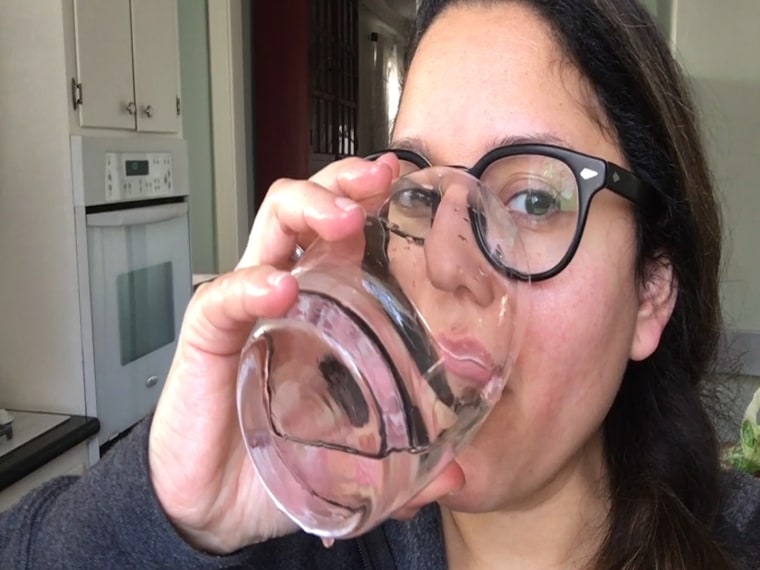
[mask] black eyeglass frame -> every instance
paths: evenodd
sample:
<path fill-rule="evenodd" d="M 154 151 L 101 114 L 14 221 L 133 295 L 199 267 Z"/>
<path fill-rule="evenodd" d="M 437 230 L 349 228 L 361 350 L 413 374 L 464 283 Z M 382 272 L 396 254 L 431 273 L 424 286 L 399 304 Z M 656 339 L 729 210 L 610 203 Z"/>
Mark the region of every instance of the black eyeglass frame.
<path fill-rule="evenodd" d="M 562 147 L 548 144 L 517 144 L 497 147 L 489 151 L 471 167 L 456 165 L 444 165 L 453 168 L 462 170 L 480 180 L 487 168 L 497 160 L 518 155 L 535 155 L 548 157 L 561 161 L 569 167 L 575 177 L 579 195 L 579 215 L 575 233 L 566 253 L 558 263 L 550 269 L 537 273 L 525 273 L 510 267 L 487 255 L 501 273 L 518 280 L 535 282 L 545 280 L 555 276 L 565 269 L 577 252 L 585 227 L 591 201 L 600 190 L 607 189 L 641 207 L 646 208 L 651 206 L 657 195 L 654 188 L 643 181 L 630 171 L 612 162 Z M 365 156 L 372 161 L 391 151 L 400 159 L 414 164 L 421 169 L 434 166 L 428 159 L 415 151 L 404 149 L 390 148 Z M 474 234 L 482 251 L 487 252 L 488 248 L 484 242 L 479 216 L 470 215 Z M 583 176 L 584 171 L 589 177 Z"/>

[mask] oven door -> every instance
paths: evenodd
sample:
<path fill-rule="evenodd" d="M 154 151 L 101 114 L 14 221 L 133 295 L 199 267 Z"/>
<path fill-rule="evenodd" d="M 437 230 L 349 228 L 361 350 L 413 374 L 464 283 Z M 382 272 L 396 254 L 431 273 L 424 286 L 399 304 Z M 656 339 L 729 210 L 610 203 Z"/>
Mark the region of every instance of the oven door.
<path fill-rule="evenodd" d="M 192 283 L 190 258 L 188 205 L 185 201 L 86 214 L 96 396 L 96 412 L 101 425 L 99 437 L 101 444 L 135 423 L 154 408 L 170 367 L 183 314 L 191 295 Z"/>

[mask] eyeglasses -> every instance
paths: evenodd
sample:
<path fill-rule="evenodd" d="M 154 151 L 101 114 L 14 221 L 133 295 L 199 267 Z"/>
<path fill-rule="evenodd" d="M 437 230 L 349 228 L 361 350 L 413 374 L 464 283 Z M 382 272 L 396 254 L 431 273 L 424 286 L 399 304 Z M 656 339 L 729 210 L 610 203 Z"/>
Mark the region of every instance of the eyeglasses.
<path fill-rule="evenodd" d="M 452 166 L 477 178 L 499 199 L 514 221 L 525 253 L 518 261 L 499 259 L 498 253 L 489 243 L 481 243 L 481 250 L 497 252 L 487 255 L 492 265 L 505 275 L 521 280 L 540 281 L 556 276 L 570 263 L 578 248 L 587 219 L 591 200 L 601 190 L 605 188 L 641 207 L 648 207 L 655 198 L 655 190 L 631 172 L 611 162 L 557 146 L 541 144 L 520 144 L 498 147 L 488 152 L 472 167 Z M 412 188 L 403 199 L 414 215 L 410 216 L 406 228 L 403 218 L 395 220 L 396 232 L 417 238 L 416 243 L 424 243 L 424 232 L 420 232 L 420 219 L 427 219 L 427 230 L 431 229 L 440 198 Z M 367 156 L 371 160 L 391 151 L 400 159 L 402 177 L 432 166 L 428 159 L 416 152 L 404 149 L 390 149 Z M 487 216 L 471 208 L 471 221 L 476 239 L 487 242 L 489 233 Z"/>

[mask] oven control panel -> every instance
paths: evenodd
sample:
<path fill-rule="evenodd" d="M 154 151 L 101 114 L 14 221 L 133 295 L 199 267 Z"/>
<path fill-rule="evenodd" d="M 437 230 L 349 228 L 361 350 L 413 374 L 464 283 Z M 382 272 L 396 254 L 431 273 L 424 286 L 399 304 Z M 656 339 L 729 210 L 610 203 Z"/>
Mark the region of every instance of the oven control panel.
<path fill-rule="evenodd" d="M 109 202 L 127 200 L 150 199 L 174 195 L 172 168 L 172 154 L 167 152 L 133 153 L 122 153 L 106 152 L 105 157 L 106 162 L 105 175 L 105 200 Z"/>

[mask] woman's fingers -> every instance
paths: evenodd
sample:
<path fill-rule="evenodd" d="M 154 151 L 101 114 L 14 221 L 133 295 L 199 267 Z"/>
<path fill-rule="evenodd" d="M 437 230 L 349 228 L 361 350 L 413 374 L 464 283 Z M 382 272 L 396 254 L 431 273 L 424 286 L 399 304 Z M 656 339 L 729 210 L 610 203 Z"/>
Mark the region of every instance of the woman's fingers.
<path fill-rule="evenodd" d="M 238 265 L 242 267 L 262 264 L 269 265 L 280 265 L 290 257 L 298 242 L 298 235 L 311 234 L 330 240 L 338 240 L 358 231 L 363 226 L 364 212 L 360 205 L 344 196 L 337 195 L 312 182 L 282 179 L 273 184 L 266 200 L 257 216 L 245 251 Z"/>
<path fill-rule="evenodd" d="M 152 442 L 225 439 L 227 443 L 206 451 L 207 459 L 224 463 L 224 458 L 216 455 L 227 453 L 227 445 L 235 441 L 227 432 L 236 424 L 234 412 L 237 369 L 241 351 L 257 319 L 281 316 L 292 306 L 298 296 L 298 285 L 292 275 L 267 266 L 258 266 L 225 274 L 198 289 L 186 311 L 174 360 L 164 388 L 159 399 L 152 430 Z"/>
<path fill-rule="evenodd" d="M 289 259 L 297 245 L 307 246 L 317 237 L 333 241 L 342 239 L 360 230 L 363 224 L 364 212 L 362 206 L 373 205 L 386 195 L 392 180 L 398 173 L 398 161 L 394 155 L 387 155 L 375 161 L 353 158 L 345 159 L 329 165 L 307 181 L 283 179 L 277 181 L 271 186 L 254 223 L 246 249 L 238 265 L 244 267 L 261 264 L 281 266 Z"/>
<path fill-rule="evenodd" d="M 364 159 L 349 159 L 330 165 L 312 177 L 312 181 L 316 182 L 333 192 L 345 195 L 358 202 L 368 211 L 372 211 L 379 207 L 387 197 L 392 182 L 399 176 L 400 168 L 399 161 L 395 154 L 387 153 L 372 161 L 368 161 Z M 339 171 L 334 175 L 334 171 Z"/>
<path fill-rule="evenodd" d="M 180 339 L 184 347 L 219 356 L 237 355 L 242 348 L 253 324 L 258 318 L 278 317 L 285 313 L 295 301 L 299 288 L 292 275 L 268 266 L 255 266 L 226 274 L 198 289 L 188 308 L 184 327 Z"/>
<path fill-rule="evenodd" d="M 310 178 L 311 181 L 333 192 L 345 195 L 359 202 L 378 195 L 384 195 L 389 185 L 399 174 L 399 163 L 397 157 L 391 153 L 387 153 L 372 161 L 354 157 L 341 160 L 330 164 Z"/>
<path fill-rule="evenodd" d="M 236 411 L 236 379 L 241 351 L 257 318 L 281 316 L 294 304 L 298 293 L 298 286 L 292 275 L 267 266 L 259 266 L 228 273 L 200 287 L 193 296 L 185 314 L 173 363 L 153 418 L 149 442 L 151 473 L 154 488 L 161 504 L 171 519 L 184 528 L 204 528 L 211 513 L 217 511 L 234 488 L 226 477 L 232 469 L 233 481 L 244 474 L 236 464 L 245 465 Z"/>

